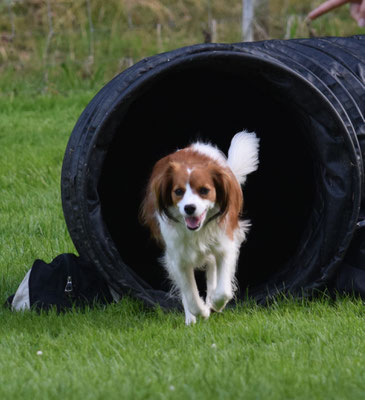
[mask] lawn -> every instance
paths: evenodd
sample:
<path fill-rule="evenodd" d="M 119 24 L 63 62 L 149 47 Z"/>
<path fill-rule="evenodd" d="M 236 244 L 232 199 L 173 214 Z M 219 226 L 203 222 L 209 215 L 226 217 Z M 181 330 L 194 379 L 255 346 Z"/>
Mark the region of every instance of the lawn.
<path fill-rule="evenodd" d="M 54 399 L 62 398 L 75 399 L 218 399 L 363 399 L 365 391 L 364 374 L 364 310 L 361 302 L 345 300 L 334 304 L 324 301 L 307 304 L 286 302 L 267 308 L 259 308 L 252 305 L 245 306 L 213 316 L 209 321 L 201 321 L 193 327 L 184 327 L 182 315 L 143 310 L 138 304 L 128 301 L 102 309 L 62 315 L 11 314 L 2 310 L 1 338 L 0 397 L 4 399 L 26 399 L 31 398 Z"/>
<path fill-rule="evenodd" d="M 34 312 L 15 313 L 0 307 L 0 399 L 60 398 L 77 399 L 184 399 L 233 398 L 256 399 L 362 399 L 365 395 L 365 310 L 362 301 L 347 298 L 333 302 L 325 298 L 313 302 L 284 300 L 266 308 L 245 304 L 212 316 L 208 321 L 198 321 L 196 326 L 186 328 L 182 314 L 148 310 L 135 301 L 127 299 L 107 307 L 71 312 L 61 315 L 52 312 L 40 315 Z M 70 132 L 79 115 L 95 92 L 90 90 L 68 93 L 0 96 L 0 247 L 0 299 L 3 303 L 15 290 L 34 259 L 41 258 L 48 262 L 62 252 L 75 252 L 64 222 L 60 198 L 60 176 L 63 154 Z"/>
<path fill-rule="evenodd" d="M 113 75 L 143 57 L 184 45 L 201 42 L 211 19 L 216 19 L 219 42 L 240 41 L 240 1 L 115 0 L 108 2 L 99 0 L 67 2 L 61 1 L 8 1 L 0 4 L 0 331 L 0 399 L 93 399 L 279 399 L 364 399 L 365 392 L 365 309 L 362 301 L 350 298 L 340 298 L 335 302 L 325 297 L 314 301 L 284 299 L 265 308 L 248 302 L 186 328 L 183 313 L 164 313 L 158 309 L 147 309 L 135 300 L 126 298 L 117 304 L 61 314 L 28 312 L 14 313 L 1 305 L 14 292 L 36 258 L 49 262 L 60 253 L 76 252 L 69 236 L 63 216 L 60 195 L 60 175 L 64 151 L 71 131 L 80 113 L 95 94 Z M 309 34 L 304 15 L 321 1 L 273 0 L 270 4 L 270 18 L 262 23 L 264 38 L 302 37 Z M 348 8 L 344 7 L 315 22 L 312 27 L 317 35 L 347 35 L 364 32 L 349 18 Z M 89 18 L 86 3 L 92 6 Z"/>

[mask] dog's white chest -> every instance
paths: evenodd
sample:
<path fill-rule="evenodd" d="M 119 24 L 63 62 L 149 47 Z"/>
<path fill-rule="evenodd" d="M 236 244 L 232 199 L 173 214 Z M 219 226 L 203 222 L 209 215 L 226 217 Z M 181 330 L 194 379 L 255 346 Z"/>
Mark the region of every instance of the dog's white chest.
<path fill-rule="evenodd" d="M 182 264 L 186 264 L 195 267 L 193 268 L 198 268 L 202 267 L 206 263 L 206 259 L 212 254 L 212 247 L 200 240 L 191 240 L 187 241 L 183 241 L 177 245 L 176 243 L 171 247 L 169 247 L 170 251 L 176 252 L 180 254 L 174 254 L 181 260 Z"/>
<path fill-rule="evenodd" d="M 179 260 L 179 264 L 195 268 L 200 268 L 204 266 L 209 258 L 220 253 L 220 243 L 222 234 L 214 222 L 209 226 L 198 232 L 191 232 L 187 231 L 186 227 L 182 225 L 178 227 L 172 226 L 164 221 L 160 225 L 162 234 L 164 238 L 166 246 L 166 252 L 170 259 Z"/>

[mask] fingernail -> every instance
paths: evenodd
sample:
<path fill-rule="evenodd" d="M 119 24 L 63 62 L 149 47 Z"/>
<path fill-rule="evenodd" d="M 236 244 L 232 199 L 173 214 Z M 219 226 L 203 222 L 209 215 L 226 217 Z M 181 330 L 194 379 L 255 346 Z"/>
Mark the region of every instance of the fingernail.
<path fill-rule="evenodd" d="M 360 27 L 365 27 L 365 18 L 361 18 L 360 20 L 359 18 L 358 25 Z"/>

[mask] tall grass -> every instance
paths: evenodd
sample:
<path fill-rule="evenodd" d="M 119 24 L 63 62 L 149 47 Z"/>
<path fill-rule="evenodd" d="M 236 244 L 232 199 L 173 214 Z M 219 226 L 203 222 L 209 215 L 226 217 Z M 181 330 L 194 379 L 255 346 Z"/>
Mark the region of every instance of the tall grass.
<path fill-rule="evenodd" d="M 242 40 L 241 25 L 242 0 L 73 0 L 3 0 L 0 4 L 0 72 L 6 79 L 0 79 L 0 92 L 25 90 L 58 92 L 78 88 L 92 88 L 100 86 L 112 77 L 141 58 L 182 46 L 203 42 L 210 34 L 212 20 L 216 21 L 216 40 L 220 42 L 237 42 Z M 303 2 L 298 0 L 259 0 L 256 10 L 255 35 L 256 39 L 308 37 L 310 33 L 320 36 L 327 35 L 349 35 L 363 32 L 350 17 L 348 7 L 344 7 L 321 18 L 309 29 L 305 21 L 307 12 L 322 1 L 316 0 Z"/>

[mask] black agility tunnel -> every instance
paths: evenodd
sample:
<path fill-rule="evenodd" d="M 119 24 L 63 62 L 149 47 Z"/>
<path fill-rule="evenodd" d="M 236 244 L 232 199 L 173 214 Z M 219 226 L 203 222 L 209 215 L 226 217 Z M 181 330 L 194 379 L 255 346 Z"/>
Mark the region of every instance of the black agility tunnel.
<path fill-rule="evenodd" d="M 260 138 L 260 163 L 258 171 L 250 175 L 244 189 L 245 216 L 252 221 L 252 228 L 241 252 L 237 274 L 241 298 L 248 293 L 259 301 L 279 291 L 305 294 L 328 286 L 342 290 L 354 289 L 361 294 L 365 287 L 365 237 L 362 220 L 363 172 L 363 154 L 365 150 L 365 35 L 348 38 L 323 38 L 231 44 L 204 44 L 187 47 L 145 59 L 114 78 L 93 98 L 80 117 L 72 133 L 65 155 L 62 174 L 62 196 L 64 212 L 70 234 L 79 253 L 96 266 L 112 288 L 121 294 L 128 293 L 149 303 L 168 308 L 175 304 L 167 295 L 170 286 L 158 261 L 161 251 L 149 238 L 149 232 L 138 223 L 138 213 L 145 186 L 153 165 L 158 159 L 198 138 L 216 143 L 226 154 L 233 134 L 243 129 L 255 131 Z"/>

